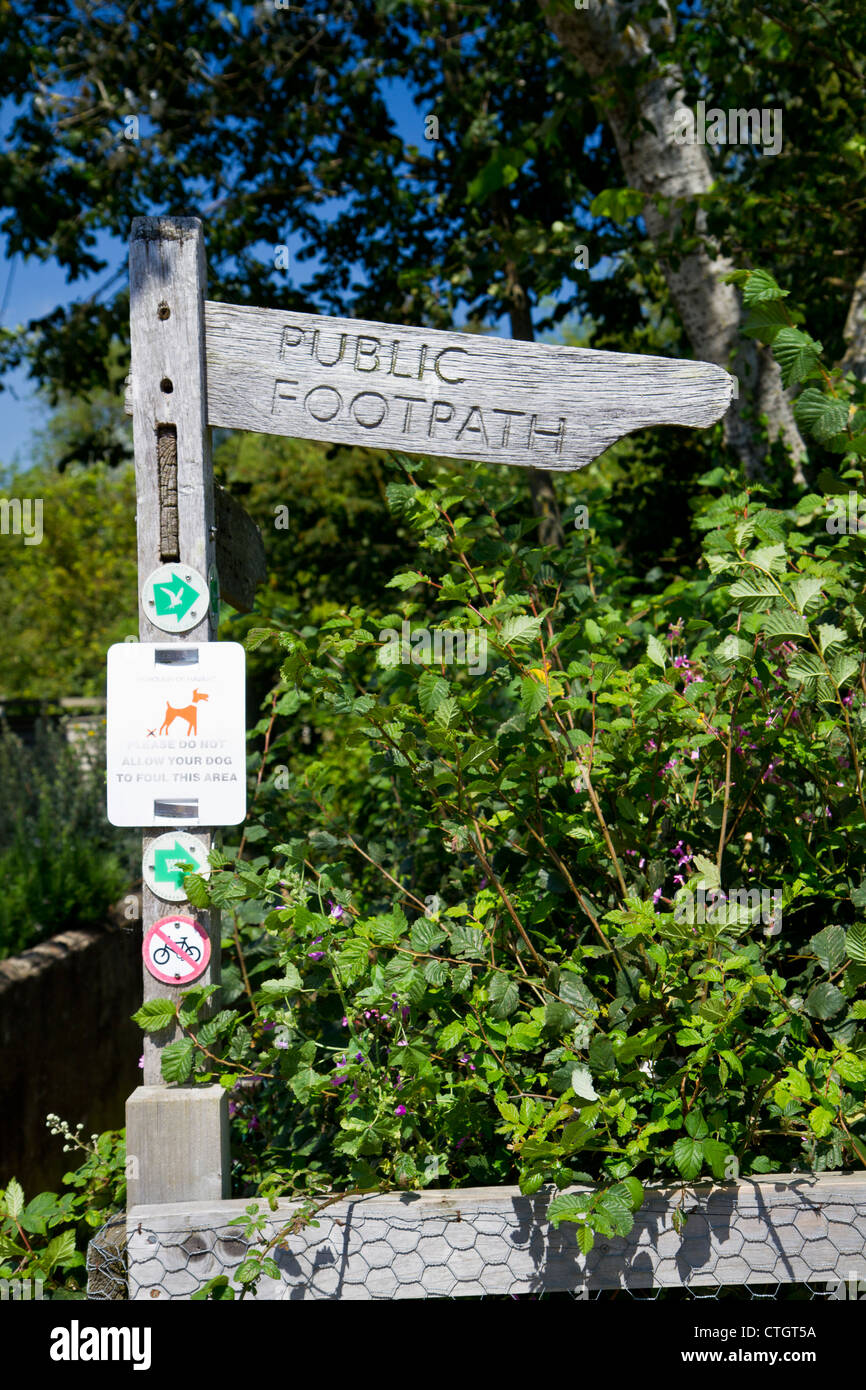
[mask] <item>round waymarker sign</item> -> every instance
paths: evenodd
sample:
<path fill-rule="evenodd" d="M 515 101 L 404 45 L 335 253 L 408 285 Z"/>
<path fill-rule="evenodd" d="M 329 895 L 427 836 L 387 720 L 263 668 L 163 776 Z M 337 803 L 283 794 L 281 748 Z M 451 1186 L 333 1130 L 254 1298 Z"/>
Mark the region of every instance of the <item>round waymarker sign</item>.
<path fill-rule="evenodd" d="M 143 856 L 143 875 L 145 883 L 154 895 L 169 902 L 186 902 L 183 882 L 185 873 L 195 873 L 206 879 L 210 874 L 211 870 L 203 843 L 190 834 L 178 832 L 171 832 L 157 837 L 152 841 Z"/>
<path fill-rule="evenodd" d="M 208 933 L 191 918 L 183 916 L 167 916 L 156 922 L 146 933 L 143 945 L 143 959 L 148 970 L 154 978 L 171 985 L 189 985 L 202 975 L 209 964 L 211 948 Z"/>
<path fill-rule="evenodd" d="M 193 628 L 207 617 L 211 599 L 209 585 L 197 570 L 178 562 L 163 565 L 151 573 L 142 587 L 141 599 L 144 612 L 151 623 L 165 632 L 184 632 Z"/>

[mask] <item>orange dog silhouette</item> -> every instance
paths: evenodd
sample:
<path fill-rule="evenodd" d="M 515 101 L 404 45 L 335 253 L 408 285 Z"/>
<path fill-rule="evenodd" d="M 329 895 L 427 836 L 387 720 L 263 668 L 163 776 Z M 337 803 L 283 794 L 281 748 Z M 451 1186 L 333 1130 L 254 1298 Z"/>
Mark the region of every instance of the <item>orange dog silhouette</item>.
<path fill-rule="evenodd" d="M 174 708 L 167 702 L 165 719 L 159 731 L 160 735 L 167 732 L 174 719 L 179 717 L 187 720 L 187 735 L 197 734 L 197 702 L 202 701 L 207 701 L 209 696 L 194 689 L 192 699 L 194 703 L 182 708 Z"/>

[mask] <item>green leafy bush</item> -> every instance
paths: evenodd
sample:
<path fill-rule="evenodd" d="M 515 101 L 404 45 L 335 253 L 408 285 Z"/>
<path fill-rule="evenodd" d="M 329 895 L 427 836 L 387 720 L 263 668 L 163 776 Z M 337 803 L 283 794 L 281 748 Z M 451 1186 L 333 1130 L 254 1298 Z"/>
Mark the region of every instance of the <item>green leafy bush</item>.
<path fill-rule="evenodd" d="M 81 1139 L 82 1124 L 74 1130 L 55 1114 L 46 1118 L 52 1135 L 65 1138 L 64 1151 L 85 1155 L 79 1167 L 63 1175 L 63 1193 L 41 1192 L 28 1201 L 21 1184 L 13 1177 L 0 1193 L 0 1279 L 42 1281 L 42 1296 L 58 1299 L 84 1299 L 86 1248 L 97 1227 L 104 1224 L 112 1213 L 123 1211 L 126 1199 L 125 1140 L 122 1130 L 91 1135 L 89 1143 Z"/>
<path fill-rule="evenodd" d="M 30 747 L 4 726 L 0 731 L 0 784 L 3 788 L 0 821 L 0 958 L 13 954 L 58 931 L 102 923 L 110 906 L 127 890 L 132 879 L 132 840 L 125 835 L 118 850 L 118 837 L 104 819 L 104 735 L 96 734 L 87 741 L 86 758 L 80 747 L 69 744 L 62 730 L 43 723 L 38 726 Z"/>
<path fill-rule="evenodd" d="M 517 1182 L 527 1194 L 553 1183 L 552 1220 L 577 1222 L 580 1244 L 629 1231 L 645 1182 L 866 1164 L 866 909 L 864 784 L 863 536 L 829 527 L 828 500 L 863 486 L 863 387 L 820 366 L 819 346 L 784 318 L 771 276 L 740 276 L 790 381 L 822 380 L 798 411 L 842 465 L 792 506 L 773 507 L 768 483 L 743 486 L 720 452 L 693 501 L 697 559 L 633 573 L 602 469 L 584 491 L 591 526 L 572 529 L 562 551 L 541 550 L 503 481 L 403 459 L 387 493 L 394 515 L 411 527 L 430 564 L 390 579 L 397 606 L 374 614 L 358 606 L 319 625 L 274 633 L 284 653 L 281 678 L 255 731 L 256 804 L 240 846 L 214 855 L 211 879 L 187 878 L 190 901 L 223 909 L 227 963 L 218 1013 L 209 988 L 187 991 L 176 1015 L 183 1035 L 162 1053 L 167 1081 L 219 1080 L 232 1091 L 236 1187 L 247 1195 Z M 433 661 L 435 630 L 486 644 L 483 663 Z M 158 999 L 135 1015 L 147 1030 L 165 1027 L 176 1008 Z M 404 621 L 428 638 L 399 652 Z"/>

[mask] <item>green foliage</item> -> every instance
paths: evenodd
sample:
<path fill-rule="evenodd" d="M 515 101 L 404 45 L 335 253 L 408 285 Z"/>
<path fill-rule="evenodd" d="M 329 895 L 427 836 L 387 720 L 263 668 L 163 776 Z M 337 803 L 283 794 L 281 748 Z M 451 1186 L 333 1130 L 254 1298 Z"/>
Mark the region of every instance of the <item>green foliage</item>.
<path fill-rule="evenodd" d="M 685 442 L 674 430 L 627 442 L 560 490 L 589 502 L 592 525 L 553 556 L 534 544 L 519 477 L 472 466 L 403 466 L 376 456 L 273 441 L 225 442 L 218 456 L 264 522 L 281 503 L 294 513 L 287 535 L 266 527 L 272 581 L 252 622 L 265 632 L 254 672 L 257 696 L 278 642 L 284 665 L 252 736 L 257 802 L 244 837 L 190 901 L 220 904 L 227 926 L 222 1011 L 208 1018 L 195 990 L 181 1013 L 185 1037 L 165 1054 L 167 1079 L 232 1078 L 239 1189 L 317 1193 L 335 1186 L 520 1181 L 525 1189 L 592 1181 L 592 1198 L 564 1194 L 556 1219 L 576 1220 L 582 1249 L 603 1229 L 620 1230 L 637 1200 L 630 1169 L 666 1179 L 862 1163 L 866 876 L 863 863 L 863 536 L 828 525 L 828 511 L 861 487 L 866 425 L 862 386 L 831 370 L 864 245 L 863 13 L 840 0 L 775 14 L 730 0 L 649 29 L 653 61 L 681 68 L 687 97 L 748 109 L 767 71 L 786 126 L 783 157 L 728 145 L 708 148 L 713 187 L 680 210 L 670 246 L 643 236 L 641 195 L 621 186 L 600 114 L 612 102 L 640 129 L 630 68 L 595 93 L 538 18 L 500 0 L 473 9 L 363 0 L 320 25 L 319 3 L 215 15 L 208 9 L 121 14 L 109 35 L 80 3 L 59 17 L 12 0 L 0 15 L 0 43 L 10 96 L 23 102 L 0 166 L 11 195 L 10 251 L 59 258 L 72 277 L 103 268 L 81 226 L 126 234 L 131 211 L 148 206 L 206 207 L 212 297 L 452 325 L 458 307 L 478 326 L 504 315 L 526 332 L 529 308 L 543 303 L 547 326 L 577 312 L 592 346 L 676 352 L 683 346 L 660 266 L 696 251 L 703 219 L 724 253 L 753 264 L 778 247 L 777 272 L 739 271 L 750 335 L 772 346 L 810 451 L 814 489 L 792 502 L 790 481 L 743 487 L 713 437 Z M 9 690 L 41 694 L 101 689 L 103 647 L 122 632 L 133 590 L 130 479 L 111 527 L 93 525 L 121 494 L 92 492 L 71 478 L 72 520 L 41 547 L 2 551 L 10 618 Z M 28 359 L 44 382 L 92 384 L 127 326 L 123 292 L 0 333 L 0 366 Z M 487 667 L 378 663 L 378 630 L 403 623 L 485 635 Z M 746 908 L 683 921 L 686 893 L 756 884 L 781 890 L 783 913 L 765 934 Z M 384 83 L 411 70 L 420 101 L 441 119 L 440 141 L 404 140 L 385 110 Z M 321 266 L 303 285 L 280 279 L 250 248 L 296 237 Z M 574 239 L 586 237 L 605 276 L 573 272 Z M 146 113 L 141 142 L 123 142 L 119 128 L 129 111 Z M 123 441 L 94 429 L 100 461 L 122 458 Z M 64 607 L 71 574 L 82 601 L 79 629 Z M 331 222 L 317 214 L 351 189 Z M 284 199 L 286 166 L 300 195 Z"/>
<path fill-rule="evenodd" d="M 126 1197 L 125 1146 L 123 1131 L 108 1131 L 84 1141 L 81 1137 L 82 1124 L 73 1129 L 56 1115 L 48 1115 L 47 1122 L 51 1134 L 65 1138 L 64 1150 L 84 1156 L 78 1168 L 64 1174 L 62 1193 L 42 1192 L 27 1201 L 22 1185 L 13 1177 L 0 1192 L 0 1279 L 42 1280 L 44 1297 L 59 1299 L 85 1299 L 85 1261 L 87 1244 L 98 1227 L 104 1224 L 112 1213 L 124 1210 Z"/>
<path fill-rule="evenodd" d="M 85 732 L 82 741 L 71 745 L 62 729 L 41 722 L 36 729 L 32 745 L 27 745 L 4 725 L 0 730 L 0 784 L 4 789 L 0 813 L 0 876 L 4 885 L 0 901 L 0 957 L 13 954 L 57 931 L 104 923 L 109 908 L 125 893 L 132 879 L 133 844 L 130 835 L 120 836 L 107 825 L 104 814 L 104 730 Z"/>
<path fill-rule="evenodd" d="M 0 535 L 0 587 L 4 596 L 4 652 L 0 692 L 5 697 L 29 697 L 41 700 L 104 695 L 104 664 L 106 647 L 138 632 L 135 620 L 136 568 L 134 475 L 130 467 L 111 475 L 104 466 L 71 467 L 60 477 L 48 463 L 3 481 L 3 495 L 42 502 L 42 538 L 39 544 L 25 544 L 23 535 Z M 50 461 L 57 465 L 62 445 L 58 440 Z"/>
<path fill-rule="evenodd" d="M 636 576 L 623 562 L 617 512 L 603 507 L 604 471 L 586 472 L 592 529 L 570 533 L 561 553 L 538 548 L 501 480 L 405 459 L 387 497 L 427 557 L 388 586 L 394 611 L 374 614 L 357 604 L 318 623 L 273 631 L 284 655 L 280 679 L 253 734 L 257 795 L 246 833 L 196 889 L 223 908 L 227 959 L 220 1012 L 209 1017 L 203 991 L 185 995 L 165 1077 L 230 1087 L 238 1190 L 260 1196 L 518 1181 L 525 1193 L 554 1188 L 553 1219 L 576 1223 L 582 1250 L 598 1236 L 627 1233 L 647 1180 L 692 1181 L 805 1167 L 818 1171 L 866 1163 L 866 875 L 866 813 L 860 755 L 864 717 L 862 536 L 828 530 L 826 498 L 863 484 L 856 424 L 863 388 L 817 363 L 814 388 L 828 399 L 851 398 L 844 429 L 829 438 L 845 469 L 792 507 L 774 507 L 764 487 L 744 488 L 719 459 L 693 505 L 694 532 L 703 538 L 698 563 Z M 430 635 L 427 659 L 383 660 L 384 630 L 406 622 Z M 486 637 L 485 662 L 436 659 L 433 635 L 457 631 Z M 297 722 L 315 724 L 315 748 L 298 748 Z M 766 273 L 754 303 L 781 302 Z"/>
<path fill-rule="evenodd" d="M 597 113 L 581 75 L 561 59 L 559 44 L 541 18 L 504 0 L 450 12 L 425 4 L 389 6 L 370 0 L 330 10 L 326 26 L 312 0 L 280 9 L 244 6 L 227 21 L 208 12 L 117 14 L 97 38 L 88 4 L 75 0 L 59 29 L 19 0 L 10 0 L 8 16 L 0 12 L 0 50 L 10 98 L 20 97 L 25 113 L 14 124 L 0 168 L 15 216 L 9 222 L 10 252 L 56 257 L 74 277 L 103 268 L 80 222 L 125 236 L 135 208 L 174 205 L 207 217 L 210 294 L 217 299 L 452 327 L 455 317 L 488 322 L 537 302 L 543 329 L 574 309 L 578 277 L 572 265 L 587 185 L 606 181 L 612 142 L 608 132 L 599 141 Z M 0 368 L 28 359 L 40 379 L 81 391 L 100 382 L 100 364 L 113 337 L 126 341 L 128 301 L 123 291 L 44 316 L 29 328 L 0 332 Z M 419 109 L 407 128 L 389 115 L 390 84 L 408 78 Z M 292 246 L 291 275 L 275 271 L 271 247 L 280 238 Z M 630 274 L 621 275 L 618 295 L 641 320 Z M 142 119 L 138 140 L 124 140 L 124 121 L 134 113 Z M 177 51 L 190 56 L 169 85 L 163 76 Z M 34 80 L 59 95 L 51 102 L 33 101 Z M 425 139 L 427 111 L 437 113 L 438 139 Z M 295 197 L 284 196 L 286 167 L 291 167 Z M 596 262 L 604 255 L 607 237 L 598 234 Z M 68 73 L 65 52 L 76 54 L 75 74 Z M 93 109 L 93 81 L 103 105 Z"/>
<path fill-rule="evenodd" d="M 727 111 L 763 105 L 783 134 L 782 149 L 775 156 L 756 146 L 707 145 L 713 178 L 712 191 L 692 203 L 684 215 L 685 237 L 692 233 L 699 206 L 725 247 L 740 265 L 765 266 L 772 246 L 775 281 L 805 304 L 814 337 L 824 343 L 832 362 L 844 352 L 843 331 L 852 291 L 862 269 L 862 250 L 866 221 L 862 199 L 866 177 L 866 146 L 862 137 L 866 107 L 862 57 L 866 30 L 863 8 L 838 0 L 815 7 L 784 3 L 771 8 L 750 6 L 741 0 L 716 0 L 710 14 L 697 10 L 681 23 L 672 42 L 659 29 L 655 42 L 665 57 L 681 64 L 689 104 L 712 93 L 707 106 Z M 773 309 L 772 296 L 761 295 L 761 281 L 753 280 L 752 307 Z M 754 99 L 759 88 L 767 97 Z"/>
<path fill-rule="evenodd" d="M 645 201 L 645 194 L 631 188 L 605 189 L 594 199 L 590 206 L 590 211 L 594 216 L 607 217 L 617 224 L 622 224 L 642 213 Z"/>

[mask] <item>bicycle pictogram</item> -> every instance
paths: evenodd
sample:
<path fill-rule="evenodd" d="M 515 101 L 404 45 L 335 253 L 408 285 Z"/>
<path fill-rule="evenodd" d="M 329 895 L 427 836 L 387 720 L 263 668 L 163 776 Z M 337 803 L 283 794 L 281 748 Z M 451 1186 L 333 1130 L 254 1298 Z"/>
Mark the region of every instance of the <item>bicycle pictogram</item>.
<path fill-rule="evenodd" d="M 154 963 L 161 967 L 167 966 L 173 954 L 183 960 L 185 956 L 197 963 L 201 957 L 201 951 L 195 943 L 189 942 L 184 936 L 178 942 L 170 944 L 166 942 L 152 951 L 152 958 Z"/>

